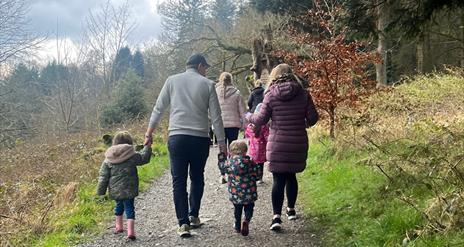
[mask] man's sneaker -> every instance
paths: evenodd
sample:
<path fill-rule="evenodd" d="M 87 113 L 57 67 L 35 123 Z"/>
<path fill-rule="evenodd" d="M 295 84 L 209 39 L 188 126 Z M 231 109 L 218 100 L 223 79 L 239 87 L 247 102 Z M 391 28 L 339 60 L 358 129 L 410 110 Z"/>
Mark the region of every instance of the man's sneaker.
<path fill-rule="evenodd" d="M 199 218 L 200 217 L 189 216 L 190 224 L 191 227 L 193 228 L 197 228 L 201 226 L 201 222 Z"/>
<path fill-rule="evenodd" d="M 259 184 L 263 184 L 263 180 L 257 180 L 257 182 L 255 183 Z"/>
<path fill-rule="evenodd" d="M 236 233 L 241 233 L 241 222 L 237 221 L 239 222 L 235 222 L 234 227 Z"/>
<path fill-rule="evenodd" d="M 279 231 L 282 227 L 282 222 L 280 218 L 274 218 L 272 221 L 270 228 L 270 230 L 277 231 Z"/>
<path fill-rule="evenodd" d="M 297 219 L 296 212 L 295 210 L 287 210 L 287 214 L 286 212 L 288 219 L 289 220 L 295 220 Z"/>
<path fill-rule="evenodd" d="M 246 220 L 242 222 L 241 229 L 241 233 L 243 236 L 247 236 L 249 233 L 249 222 Z"/>
<path fill-rule="evenodd" d="M 177 229 L 177 234 L 181 237 L 190 237 L 191 235 L 190 230 L 190 226 L 186 225 L 188 224 L 184 224 Z"/>
<path fill-rule="evenodd" d="M 221 175 L 220 180 L 221 184 L 223 184 L 227 183 L 227 181 L 224 175 Z"/>

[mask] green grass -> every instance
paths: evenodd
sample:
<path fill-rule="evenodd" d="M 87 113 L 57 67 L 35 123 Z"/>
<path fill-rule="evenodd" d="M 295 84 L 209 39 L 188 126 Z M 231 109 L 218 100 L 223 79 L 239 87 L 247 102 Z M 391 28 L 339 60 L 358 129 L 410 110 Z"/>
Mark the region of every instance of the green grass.
<path fill-rule="evenodd" d="M 406 232 L 410 233 L 425 222 L 420 213 L 400 200 L 395 193 L 393 184 L 388 186 L 388 180 L 376 170 L 357 163 L 366 155 L 361 152 L 345 151 L 340 154 L 335 154 L 325 145 L 318 143 L 313 143 L 310 148 L 308 167 L 299 178 L 300 184 L 300 198 L 305 206 L 305 214 L 314 219 L 316 223 L 311 226 L 319 235 L 324 246 L 401 246 L 402 241 L 406 236 Z M 454 243 L 462 243 L 464 233 L 451 233 L 445 236 L 422 237 L 413 241 L 410 246 L 445 246 Z M 424 200 L 431 194 L 423 188 L 415 187 L 407 190 L 408 194 Z"/>
<path fill-rule="evenodd" d="M 404 239 L 409 236 L 411 239 L 407 246 L 464 246 L 464 225 L 456 225 L 439 232 L 433 232 L 421 212 L 427 213 L 434 220 L 443 220 L 441 206 L 431 207 L 438 197 L 445 198 L 456 193 L 462 193 L 461 177 L 456 178 L 455 173 L 449 171 L 447 164 L 461 164 L 463 140 L 463 111 L 464 87 L 462 69 L 446 74 L 435 74 L 414 77 L 391 90 L 384 91 L 369 98 L 360 112 L 339 112 L 339 116 L 346 114 L 348 121 L 338 123 L 345 128 L 340 128 L 335 142 L 326 141 L 311 143 L 307 169 L 299 176 L 300 186 L 300 199 L 304 205 L 306 215 L 311 218 L 310 228 L 317 232 L 324 246 L 401 246 Z M 381 165 L 393 180 L 389 181 L 374 165 Z M 463 214 L 459 211 L 451 216 L 455 219 L 461 219 Z M 362 160 L 367 161 L 371 166 L 363 164 Z M 324 132 L 311 134 L 323 136 Z M 418 210 L 409 205 L 405 200 L 414 205 Z"/>
<path fill-rule="evenodd" d="M 405 93 L 408 100 L 414 103 L 424 103 L 429 104 L 434 103 L 437 101 L 441 102 L 448 101 L 452 98 L 462 101 L 462 95 L 464 91 L 464 85 L 462 82 L 462 78 L 452 74 L 433 74 L 427 75 L 417 76 L 411 79 L 411 83 L 406 84 L 401 86 L 399 90 Z"/>
<path fill-rule="evenodd" d="M 50 247 L 63 246 L 71 246 L 89 239 L 103 232 L 108 224 L 108 221 L 113 218 L 113 213 L 114 201 L 106 198 L 103 200 L 99 200 L 95 197 L 96 187 L 96 181 L 93 183 L 80 185 L 77 198 L 74 203 L 54 214 L 51 218 L 54 230 L 32 241 L 31 245 L 36 246 Z M 147 189 L 153 180 L 163 174 L 169 164 L 166 147 L 160 144 L 154 144 L 153 148 L 160 151 L 161 156 L 152 158 L 149 164 L 143 166 L 138 169 L 141 190 Z"/>

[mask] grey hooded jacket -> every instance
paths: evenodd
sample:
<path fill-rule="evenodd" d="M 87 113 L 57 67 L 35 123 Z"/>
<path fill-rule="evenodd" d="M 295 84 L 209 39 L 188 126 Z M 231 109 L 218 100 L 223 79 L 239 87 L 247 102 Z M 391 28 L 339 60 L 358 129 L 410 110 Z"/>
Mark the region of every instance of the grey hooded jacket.
<path fill-rule="evenodd" d="M 139 191 L 138 187 L 139 181 L 137 170 L 137 166 L 149 163 L 151 156 L 151 147 L 146 146 L 139 152 L 135 152 L 133 146 L 128 144 L 121 144 L 110 147 L 105 154 L 105 159 L 102 164 L 100 169 L 97 190 L 97 195 L 105 195 L 108 188 L 110 198 L 116 200 L 134 199 L 138 195 Z"/>

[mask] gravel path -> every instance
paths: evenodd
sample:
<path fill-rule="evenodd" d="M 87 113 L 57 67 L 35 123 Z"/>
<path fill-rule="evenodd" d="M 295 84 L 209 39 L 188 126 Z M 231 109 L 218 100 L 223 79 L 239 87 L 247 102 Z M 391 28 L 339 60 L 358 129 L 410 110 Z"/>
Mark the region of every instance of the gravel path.
<path fill-rule="evenodd" d="M 283 216 L 283 228 L 281 232 L 277 233 L 269 230 L 270 222 L 272 218 L 272 210 L 270 196 L 272 181 L 270 173 L 265 171 L 264 183 L 258 186 L 258 199 L 255 204 L 254 216 L 251 222 L 249 236 L 245 237 L 235 233 L 233 229 L 233 206 L 228 199 L 226 184 L 219 184 L 217 162 L 217 148 L 211 148 L 209 158 L 205 170 L 205 187 L 200 214 L 200 219 L 204 224 L 201 228 L 192 230 L 192 237 L 183 239 L 177 236 L 176 231 L 177 224 L 172 197 L 171 175 L 169 169 L 164 175 L 154 182 L 152 187 L 136 199 L 136 241 L 125 243 L 124 238 L 125 234 L 116 235 L 112 234 L 112 226 L 108 225 L 109 231 L 92 242 L 80 246 L 119 246 L 123 245 L 134 246 L 303 246 L 307 247 L 319 245 L 316 238 L 305 225 L 311 225 L 309 221 L 298 214 L 299 218 L 295 221 L 289 221 Z"/>

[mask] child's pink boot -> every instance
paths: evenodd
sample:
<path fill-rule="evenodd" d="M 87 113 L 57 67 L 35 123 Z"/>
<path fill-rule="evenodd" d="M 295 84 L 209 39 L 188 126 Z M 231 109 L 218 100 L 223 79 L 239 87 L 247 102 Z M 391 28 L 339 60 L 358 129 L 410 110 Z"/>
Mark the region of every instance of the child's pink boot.
<path fill-rule="evenodd" d="M 115 232 L 114 232 L 115 234 L 122 233 L 123 231 L 123 217 L 122 215 L 120 216 L 116 216 L 115 223 Z"/>
<path fill-rule="evenodd" d="M 249 222 L 248 220 L 244 220 L 242 223 L 241 228 L 241 234 L 244 236 L 248 236 L 249 232 Z"/>
<path fill-rule="evenodd" d="M 135 234 L 134 226 L 135 222 L 134 219 L 128 219 L 127 222 L 127 234 L 128 234 L 126 238 L 126 240 L 134 240 L 136 239 Z"/>

